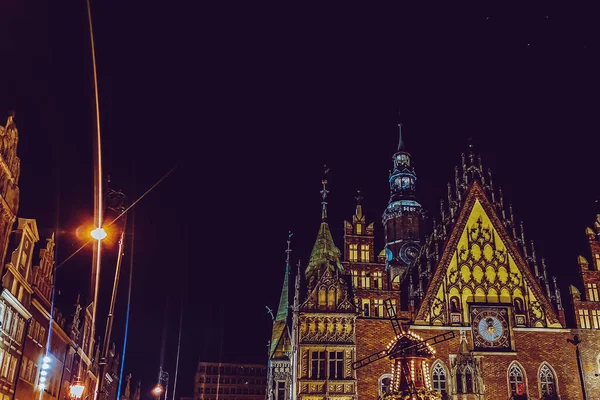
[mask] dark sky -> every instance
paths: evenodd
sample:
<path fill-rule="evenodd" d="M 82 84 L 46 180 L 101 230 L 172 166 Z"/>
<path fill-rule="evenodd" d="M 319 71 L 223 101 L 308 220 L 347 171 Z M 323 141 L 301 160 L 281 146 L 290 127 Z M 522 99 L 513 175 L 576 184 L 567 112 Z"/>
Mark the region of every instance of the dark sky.
<path fill-rule="evenodd" d="M 176 164 L 178 169 L 135 207 L 135 228 L 129 215 L 129 229 L 135 231 L 134 278 L 130 338 L 125 369 L 142 382 L 146 398 L 158 372 L 165 307 L 168 301 L 168 328 L 165 368 L 174 377 L 179 307 L 185 295 L 182 352 L 178 396 L 192 395 L 193 374 L 198 360 L 266 363 L 266 346 L 272 324 L 264 306 L 276 307 L 283 277 L 287 231 L 294 231 L 292 258 L 306 261 L 319 226 L 320 186 L 323 164 L 330 166 L 330 222 L 336 243 L 341 247 L 343 219 L 352 217 L 355 189 L 362 189 L 367 217 L 376 222 L 377 244 L 383 246 L 379 219 L 388 199 L 387 176 L 397 139 L 397 122 L 404 122 L 405 143 L 416 163 L 420 201 L 434 214 L 470 137 L 519 218 L 524 220 L 527 238 L 536 240 L 538 253 L 547 257 L 551 274 L 559 276 L 565 301 L 568 284 L 577 282 L 575 256 L 587 251 L 584 231 L 600 210 L 598 185 L 599 25 L 593 9 L 536 7 L 498 10 L 478 8 L 424 10 L 391 8 L 227 4 L 219 8 L 196 2 L 132 2 L 94 0 L 92 4 L 97 51 L 105 173 L 134 200 Z M 20 133 L 18 153 L 22 161 L 20 217 L 36 218 L 42 237 L 57 229 L 59 264 L 82 243 L 73 232 L 92 215 L 94 111 L 90 50 L 85 2 L 27 2 L 4 1 L 0 10 L 0 119 L 14 108 Z M 60 268 L 57 280 L 60 304 L 71 304 L 77 291 L 87 292 L 91 251 L 87 248 Z M 115 248 L 107 249 L 99 316 L 106 315 Z M 126 280 L 122 281 L 113 336 L 119 348 L 122 344 Z"/>

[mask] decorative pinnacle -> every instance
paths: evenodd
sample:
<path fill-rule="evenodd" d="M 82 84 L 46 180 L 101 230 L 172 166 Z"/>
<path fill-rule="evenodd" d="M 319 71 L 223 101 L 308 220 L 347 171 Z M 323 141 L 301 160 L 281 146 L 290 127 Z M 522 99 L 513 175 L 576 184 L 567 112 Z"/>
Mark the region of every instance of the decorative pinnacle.
<path fill-rule="evenodd" d="M 398 123 L 399 131 L 399 142 L 397 151 L 399 152 L 403 150 L 404 149 L 404 145 L 402 137 L 402 123 Z"/>
<path fill-rule="evenodd" d="M 293 234 L 290 230 L 288 233 L 287 245 L 286 254 L 286 265 L 289 269 L 290 255 L 291 251 L 292 253 L 291 246 L 291 239 L 293 235 Z"/>
<path fill-rule="evenodd" d="M 322 189 L 320 193 L 322 197 L 322 214 L 321 216 L 324 223 L 327 219 L 327 203 L 326 199 L 329 192 L 326 186 L 328 182 L 326 178 L 329 171 L 329 169 L 325 164 L 324 169 L 324 177 L 322 180 L 322 185 L 323 185 Z"/>

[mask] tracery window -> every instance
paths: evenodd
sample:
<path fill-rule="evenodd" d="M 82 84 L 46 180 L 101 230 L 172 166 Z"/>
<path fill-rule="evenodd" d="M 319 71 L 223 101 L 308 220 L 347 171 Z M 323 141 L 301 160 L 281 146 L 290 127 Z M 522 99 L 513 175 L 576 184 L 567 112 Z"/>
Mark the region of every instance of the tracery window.
<path fill-rule="evenodd" d="M 525 394 L 525 390 L 524 377 L 523 373 L 520 367 L 513 363 L 509 369 L 509 383 L 511 394 L 516 395 L 520 395 Z"/>
<path fill-rule="evenodd" d="M 432 370 L 432 378 L 433 390 L 437 391 L 443 394 L 447 392 L 447 383 L 446 374 L 445 370 L 440 363 L 437 363 Z"/>
<path fill-rule="evenodd" d="M 362 306 L 363 316 L 368 317 L 370 316 L 370 299 L 363 299 L 362 302 Z"/>
<path fill-rule="evenodd" d="M 555 382 L 555 378 L 553 373 L 551 369 L 545 364 L 540 368 L 539 377 L 541 393 L 545 395 L 552 395 L 556 393 Z"/>

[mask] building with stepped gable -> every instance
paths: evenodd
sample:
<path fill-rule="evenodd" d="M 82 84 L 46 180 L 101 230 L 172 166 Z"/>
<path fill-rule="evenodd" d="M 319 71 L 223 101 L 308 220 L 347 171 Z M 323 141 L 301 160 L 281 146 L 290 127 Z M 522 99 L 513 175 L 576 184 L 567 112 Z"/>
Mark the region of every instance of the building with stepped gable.
<path fill-rule="evenodd" d="M 389 176 L 389 202 L 382 212 L 385 247 L 375 248 L 374 219 L 364 214 L 359 194 L 354 215 L 344 222 L 343 243 L 334 244 L 327 217 L 327 180 L 323 179 L 321 221 L 313 249 L 307 262 L 299 266 L 292 280 L 289 258 L 286 263 L 280 302 L 270 342 L 267 394 L 268 400 L 381 399 L 411 398 L 409 386 L 440 399 L 600 399 L 600 216 L 586 232 L 590 243 L 591 263 L 583 256 L 579 257 L 581 287 L 571 286 L 571 303 L 578 325 L 567 327 L 564 304 L 555 278 L 548 276 L 545 260 L 537 255 L 533 241 L 526 240 L 522 223 L 516 224 L 512 210 L 471 145 L 454 172 L 454 182 L 447 185 L 447 198 L 440 203 L 440 215 L 427 221 L 418 197 L 417 176 L 411 155 L 405 147 L 400 126 L 399 145 L 392 158 L 393 168 Z M 398 357 L 385 353 L 386 349 L 402 349 L 401 337 L 410 336 L 412 343 L 431 342 L 433 351 L 410 361 L 406 371 L 398 367 Z"/>

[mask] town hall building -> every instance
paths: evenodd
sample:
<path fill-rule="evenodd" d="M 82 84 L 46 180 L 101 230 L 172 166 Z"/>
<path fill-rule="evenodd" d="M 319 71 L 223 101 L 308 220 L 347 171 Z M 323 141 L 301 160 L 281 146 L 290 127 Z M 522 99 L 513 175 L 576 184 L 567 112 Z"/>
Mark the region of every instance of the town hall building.
<path fill-rule="evenodd" d="M 471 146 L 454 172 L 454 181 L 447 186 L 447 198 L 441 201 L 439 216 L 425 223 L 425 215 L 417 194 L 417 176 L 411 155 L 405 148 L 400 130 L 400 138 L 389 177 L 390 198 L 381 218 L 385 237 L 383 249 L 376 249 L 373 220 L 364 214 L 359 195 L 355 212 L 344 224 L 344 240 L 339 246 L 333 241 L 327 217 L 327 179 L 323 180 L 321 222 L 310 258 L 297 268 L 295 280 L 289 275 L 296 269 L 286 263 L 280 302 L 270 340 L 267 396 L 269 400 L 471 399 L 476 400 L 525 399 L 561 399 L 584 400 L 600 399 L 600 214 L 585 232 L 590 244 L 590 259 L 583 255 L 578 258 L 581 287 L 570 286 L 570 300 L 562 298 L 555 278 L 548 276 L 545 260 L 537 255 L 533 242 L 526 240 L 522 223 L 516 224 L 511 207 L 505 204 L 502 191 L 494 186 L 491 173 L 485 169 Z M 576 326 L 567 326 L 564 308 L 575 315 Z"/>

